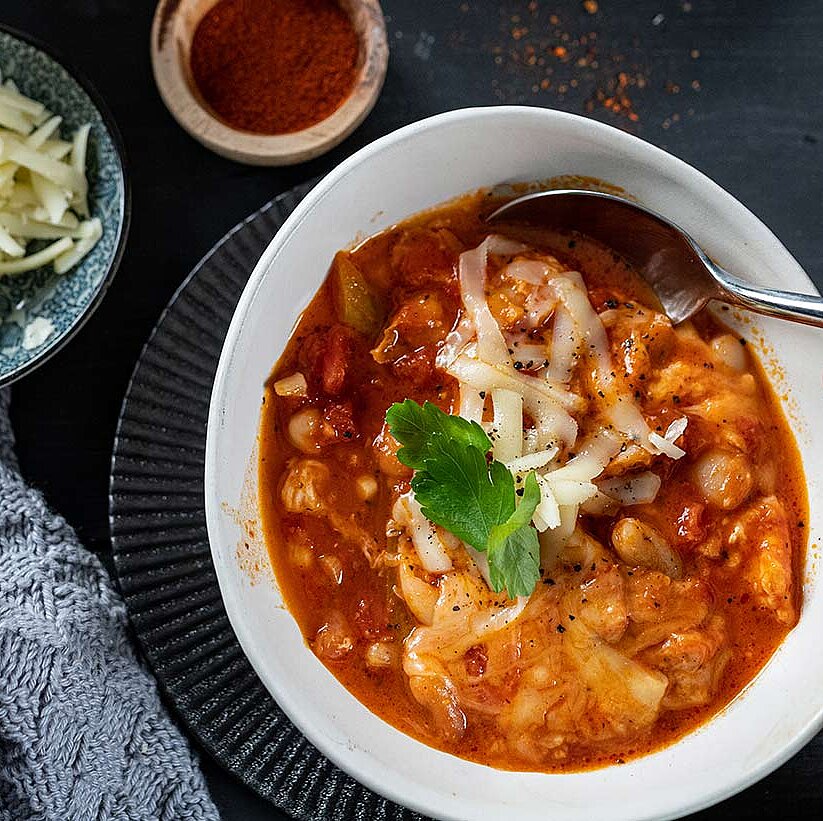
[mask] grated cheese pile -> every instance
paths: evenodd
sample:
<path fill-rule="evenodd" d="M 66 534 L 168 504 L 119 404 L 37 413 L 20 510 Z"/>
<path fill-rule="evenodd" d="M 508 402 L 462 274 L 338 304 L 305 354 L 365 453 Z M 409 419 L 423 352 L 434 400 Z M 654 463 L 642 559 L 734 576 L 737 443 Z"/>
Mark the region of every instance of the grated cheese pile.
<path fill-rule="evenodd" d="M 70 141 L 62 140 L 59 133 L 62 118 L 49 112 L 44 105 L 20 93 L 12 79 L 0 80 L 0 276 L 22 273 L 52 263 L 56 274 L 64 274 L 87 255 L 103 235 L 100 219 L 90 217 L 87 198 L 86 158 L 90 126 L 86 124 L 77 129 Z M 44 247 L 30 253 L 27 245 L 32 241 L 51 241 Z"/>
<path fill-rule="evenodd" d="M 459 415 L 483 425 L 492 440 L 494 458 L 505 463 L 519 484 L 530 470 L 535 472 L 542 496 L 532 521 L 539 533 L 543 554 L 558 550 L 574 530 L 580 512 L 599 513 L 618 506 L 653 502 L 662 482 L 651 470 L 605 479 L 600 477 L 615 456 L 632 446 L 677 460 L 686 454 L 675 443 L 688 425 L 685 416 L 673 421 L 662 436 L 651 430 L 633 396 L 620 386 L 614 375 L 606 330 L 591 304 L 581 274 L 574 272 L 553 273 L 547 263 L 517 256 L 529 249 L 504 237 L 492 235 L 476 248 L 461 254 L 458 270 L 463 308 L 462 317 L 439 351 L 437 364 L 458 380 L 460 391 Z M 552 340 L 545 350 L 529 350 L 530 373 L 523 373 L 522 362 L 507 344 L 506 338 L 490 310 L 485 293 L 489 255 L 511 258 L 506 274 L 533 286 L 526 303 L 526 322 L 536 327 L 553 318 Z M 578 423 L 573 415 L 586 409 L 585 399 L 571 390 L 570 383 L 577 368 L 584 364 L 590 369 L 603 402 L 604 427 L 581 441 L 578 437 Z M 436 550 L 437 558 L 432 557 L 433 533 L 427 533 L 423 564 L 428 568 L 443 563 L 445 550 Z M 493 415 L 491 422 L 483 420 L 486 397 L 490 395 Z M 409 508 L 405 513 L 422 528 L 422 515 Z M 466 546 L 484 571 L 483 556 Z M 524 412 L 533 420 L 534 428 L 524 426 Z"/>

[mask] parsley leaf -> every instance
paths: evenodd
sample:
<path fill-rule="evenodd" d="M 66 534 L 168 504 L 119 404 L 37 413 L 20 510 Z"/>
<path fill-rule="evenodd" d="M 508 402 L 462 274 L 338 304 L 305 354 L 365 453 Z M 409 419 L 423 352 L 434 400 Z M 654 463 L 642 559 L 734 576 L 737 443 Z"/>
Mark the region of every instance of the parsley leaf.
<path fill-rule="evenodd" d="M 509 470 L 499 461 L 488 461 L 486 455 L 491 448 L 491 441 L 478 424 L 444 412 L 428 401 L 422 407 L 409 398 L 402 403 L 395 403 L 387 410 L 386 419 L 392 434 L 403 446 L 398 452 L 399 461 L 415 470 L 412 488 L 425 516 L 479 551 L 488 551 L 491 584 L 497 593 L 506 588 L 509 597 L 531 594 L 539 576 L 539 545 L 536 531 L 529 522 L 540 499 L 540 491 L 533 473 L 526 477 L 522 501 L 517 506 L 513 478 Z"/>
<path fill-rule="evenodd" d="M 465 445 L 442 434 L 434 434 L 429 442 L 423 469 L 417 471 L 412 481 L 412 488 L 425 516 L 435 523 L 442 526 L 478 550 L 485 551 L 492 528 L 510 517 L 514 511 L 514 484 L 512 475 L 501 462 L 487 463 L 485 454 L 473 445 Z"/>
<path fill-rule="evenodd" d="M 434 404 L 427 401 L 422 407 L 413 400 L 407 399 L 403 402 L 393 404 L 386 413 L 386 421 L 393 435 L 403 446 L 397 453 L 398 459 L 405 465 L 414 469 L 424 469 L 426 450 L 430 443 L 433 434 L 440 433 L 449 438 L 464 445 L 472 445 L 485 454 L 491 449 L 491 442 L 481 426 L 459 416 L 447 414 Z"/>
<path fill-rule="evenodd" d="M 519 505 L 506 521 L 492 528 L 487 546 L 491 583 L 497 593 L 506 587 L 509 597 L 528 595 L 532 592 L 539 576 L 540 549 L 536 530 L 531 525 L 531 519 L 541 497 L 540 490 L 533 472 L 525 476 L 524 493 Z"/>

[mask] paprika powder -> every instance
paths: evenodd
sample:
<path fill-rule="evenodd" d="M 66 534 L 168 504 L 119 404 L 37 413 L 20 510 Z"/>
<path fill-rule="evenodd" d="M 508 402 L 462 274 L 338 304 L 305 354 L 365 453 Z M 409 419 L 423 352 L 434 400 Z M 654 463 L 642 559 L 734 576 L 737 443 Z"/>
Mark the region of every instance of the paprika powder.
<path fill-rule="evenodd" d="M 328 117 L 343 103 L 353 89 L 358 68 L 359 42 L 350 18 L 334 0 L 220 0 L 198 24 L 193 38 L 190 55 L 191 72 L 200 94 L 218 117 L 235 129 L 264 134 L 282 134 L 302 130 Z"/>

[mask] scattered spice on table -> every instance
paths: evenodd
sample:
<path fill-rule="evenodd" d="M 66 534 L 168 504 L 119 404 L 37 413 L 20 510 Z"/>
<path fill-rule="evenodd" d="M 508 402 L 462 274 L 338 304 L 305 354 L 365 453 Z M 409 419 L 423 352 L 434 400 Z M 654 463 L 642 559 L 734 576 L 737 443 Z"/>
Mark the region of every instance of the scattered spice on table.
<path fill-rule="evenodd" d="M 355 82 L 359 51 L 358 39 L 350 19 L 334 0 L 219 0 L 198 25 L 193 38 L 190 59 L 192 74 L 199 92 L 218 117 L 234 128 L 255 133 L 278 134 L 295 132 L 316 124 L 333 113 L 351 93 Z"/>
<path fill-rule="evenodd" d="M 592 114 L 600 113 L 607 120 L 628 130 L 639 130 L 641 118 L 639 102 L 650 89 L 662 89 L 674 96 L 687 89 L 689 94 L 700 90 L 699 80 L 653 78 L 654 48 L 647 38 L 664 38 L 668 16 L 659 13 L 651 16 L 646 24 L 647 31 L 627 32 L 620 27 L 619 6 L 596 0 L 582 0 L 576 14 L 566 2 L 561 10 L 553 0 L 503 0 L 498 9 L 500 23 L 498 36 L 486 43 L 485 50 L 491 54 L 498 71 L 493 83 L 495 94 L 502 103 L 544 103 L 569 107 L 569 103 L 577 102 L 582 111 Z M 665 130 L 682 118 L 681 113 L 672 112 L 659 123 Z M 463 2 L 459 9 L 464 13 L 481 8 L 481 4 Z M 700 49 L 694 48 L 688 52 L 692 60 L 700 58 Z M 688 15 L 691 4 L 682 3 L 681 12 Z M 683 114 L 691 117 L 695 110 L 690 107 Z"/>

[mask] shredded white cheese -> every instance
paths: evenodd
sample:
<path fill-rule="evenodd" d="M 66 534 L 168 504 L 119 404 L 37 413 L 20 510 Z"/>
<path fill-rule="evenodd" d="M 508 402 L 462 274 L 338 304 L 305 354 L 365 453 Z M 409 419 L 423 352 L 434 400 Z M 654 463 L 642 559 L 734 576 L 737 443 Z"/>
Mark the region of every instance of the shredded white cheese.
<path fill-rule="evenodd" d="M 21 94 L 10 79 L 0 86 L 0 276 L 30 271 L 52 262 L 57 274 L 65 274 L 90 252 L 103 234 L 100 219 L 89 219 L 87 178 L 85 173 L 90 125 L 86 124 L 77 129 L 71 142 L 59 140 L 62 118 L 52 114 L 40 103 Z M 28 248 L 30 241 L 52 240 L 51 245 L 35 250 Z"/>
<path fill-rule="evenodd" d="M 409 491 L 398 498 L 393 508 L 392 515 L 395 522 L 406 530 L 425 570 L 430 573 L 443 573 L 452 569 L 452 561 L 438 535 L 435 525 L 424 516 L 420 506 L 413 493 Z"/>
<path fill-rule="evenodd" d="M 438 352 L 436 364 L 459 382 L 459 415 L 483 425 L 491 438 L 494 458 L 504 463 L 519 484 L 527 473 L 534 472 L 541 495 L 532 520 L 540 536 L 542 563 L 547 566 L 574 531 L 580 510 L 597 515 L 616 507 L 653 502 L 662 484 L 658 475 L 649 471 L 606 479 L 600 478 L 607 466 L 631 443 L 653 454 L 679 459 L 686 453 L 675 444 L 688 425 L 686 416 L 673 421 L 662 436 L 651 429 L 636 400 L 616 379 L 604 320 L 613 320 L 608 311 L 600 317 L 592 307 L 583 277 L 573 270 L 553 277 L 551 265 L 537 259 L 515 258 L 506 265 L 503 274 L 534 287 L 524 302 L 525 325 L 534 329 L 553 317 L 551 344 L 536 343 L 524 327 L 515 332 L 500 327 L 490 309 L 486 293 L 489 255 L 512 256 L 527 250 L 520 244 L 492 234 L 476 248 L 462 254 L 457 264 L 463 311 Z M 429 572 L 443 572 L 451 567 L 451 558 L 433 525 L 426 520 L 410 492 L 395 505 L 394 518 L 406 528 L 423 565 Z M 606 416 L 603 429 L 579 444 L 577 423 L 573 415 L 591 410 Z M 590 371 L 599 399 L 585 399 L 568 388 L 576 370 L 584 366 Z M 463 545 L 488 583 L 489 573 L 486 555 Z M 564 463 L 557 462 L 562 450 L 575 453 Z M 488 401 L 492 411 L 492 420 L 483 420 Z M 532 422 L 526 428 L 525 414 Z"/>

